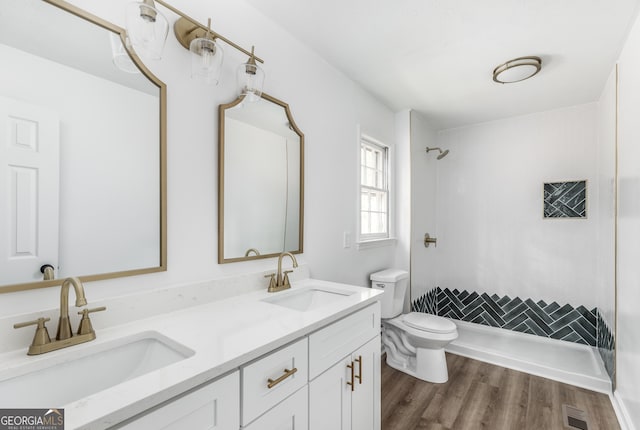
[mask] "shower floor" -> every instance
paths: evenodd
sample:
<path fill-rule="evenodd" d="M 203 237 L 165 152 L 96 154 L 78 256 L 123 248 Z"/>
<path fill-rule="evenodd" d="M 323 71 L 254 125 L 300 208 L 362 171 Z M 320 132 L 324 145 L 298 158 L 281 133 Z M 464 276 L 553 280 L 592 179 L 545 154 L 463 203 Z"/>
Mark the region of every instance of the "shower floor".
<path fill-rule="evenodd" d="M 483 361 L 497 365 L 521 371 L 607 394 L 611 393 L 611 383 L 598 352 L 594 347 L 496 328 L 456 320 L 452 320 L 458 327 L 459 337 L 445 348 L 447 352 Z"/>

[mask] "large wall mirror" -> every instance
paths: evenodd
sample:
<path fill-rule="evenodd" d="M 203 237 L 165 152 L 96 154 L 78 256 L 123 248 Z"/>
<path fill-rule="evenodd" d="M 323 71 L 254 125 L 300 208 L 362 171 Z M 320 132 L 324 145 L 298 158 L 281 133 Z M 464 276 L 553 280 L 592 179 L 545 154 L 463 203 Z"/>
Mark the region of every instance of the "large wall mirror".
<path fill-rule="evenodd" d="M 219 106 L 219 230 L 218 262 L 223 263 L 271 257 L 286 251 L 299 254 L 303 250 L 304 136 L 296 125 L 287 104 L 264 93 L 259 100 L 250 102 L 241 97 L 231 103 Z"/>
<path fill-rule="evenodd" d="M 0 164 L 0 293 L 58 285 L 67 276 L 79 276 L 85 281 L 148 273 L 166 269 L 166 86 L 148 71 L 135 55 L 123 48 L 124 30 L 61 0 L 0 0 Z"/>

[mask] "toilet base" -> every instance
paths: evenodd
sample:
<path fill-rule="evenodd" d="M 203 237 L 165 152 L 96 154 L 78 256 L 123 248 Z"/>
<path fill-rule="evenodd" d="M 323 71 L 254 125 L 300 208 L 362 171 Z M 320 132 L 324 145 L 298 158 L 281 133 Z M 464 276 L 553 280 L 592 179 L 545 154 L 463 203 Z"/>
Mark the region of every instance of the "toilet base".
<path fill-rule="evenodd" d="M 397 370 L 427 382 L 438 383 L 444 383 L 448 381 L 448 370 L 444 348 L 436 349 L 417 348 L 416 356 L 411 358 L 407 364 L 396 361 L 390 354 L 386 354 L 386 363 L 391 367 Z"/>

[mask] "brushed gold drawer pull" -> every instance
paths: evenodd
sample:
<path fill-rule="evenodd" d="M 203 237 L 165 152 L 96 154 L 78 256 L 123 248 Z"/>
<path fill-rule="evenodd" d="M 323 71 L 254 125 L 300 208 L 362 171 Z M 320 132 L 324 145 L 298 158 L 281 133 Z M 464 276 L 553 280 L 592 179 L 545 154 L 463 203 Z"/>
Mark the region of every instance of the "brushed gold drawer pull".
<path fill-rule="evenodd" d="M 267 386 L 270 390 L 272 388 L 294 374 L 299 370 L 295 367 L 290 370 L 285 368 L 284 370 L 284 374 L 274 380 L 270 378 L 269 377 L 268 382 Z"/>
<path fill-rule="evenodd" d="M 354 363 L 352 360 L 350 364 L 346 367 L 350 369 L 350 382 L 346 382 L 346 384 L 351 386 L 351 391 L 353 392 L 355 388 L 354 377 L 355 379 L 355 373 L 354 369 L 355 369 Z"/>
<path fill-rule="evenodd" d="M 362 357 L 361 355 L 354 361 L 357 362 L 359 364 L 358 375 L 354 377 L 359 380 L 359 384 L 362 384 Z"/>

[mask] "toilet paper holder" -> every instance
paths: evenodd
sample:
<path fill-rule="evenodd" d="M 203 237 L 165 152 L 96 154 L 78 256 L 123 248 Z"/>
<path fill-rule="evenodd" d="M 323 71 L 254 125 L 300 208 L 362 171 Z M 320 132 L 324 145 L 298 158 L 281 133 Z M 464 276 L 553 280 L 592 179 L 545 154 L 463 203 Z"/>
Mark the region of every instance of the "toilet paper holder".
<path fill-rule="evenodd" d="M 424 245 L 427 249 L 432 244 L 437 247 L 437 238 L 433 237 L 433 238 L 428 234 L 430 233 L 425 233 L 424 238 Z"/>

